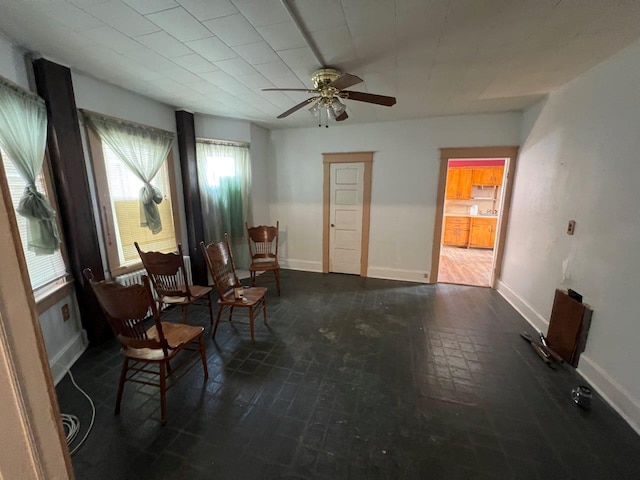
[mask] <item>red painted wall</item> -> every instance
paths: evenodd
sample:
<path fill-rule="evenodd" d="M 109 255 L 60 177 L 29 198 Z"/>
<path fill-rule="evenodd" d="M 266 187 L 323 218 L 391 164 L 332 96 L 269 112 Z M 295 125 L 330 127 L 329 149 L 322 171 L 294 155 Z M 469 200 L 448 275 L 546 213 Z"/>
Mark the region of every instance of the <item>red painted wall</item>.
<path fill-rule="evenodd" d="M 467 167 L 494 166 L 505 166 L 505 159 L 480 159 L 476 160 L 472 159 L 459 159 L 461 160 L 450 159 L 448 165 L 450 167 Z"/>

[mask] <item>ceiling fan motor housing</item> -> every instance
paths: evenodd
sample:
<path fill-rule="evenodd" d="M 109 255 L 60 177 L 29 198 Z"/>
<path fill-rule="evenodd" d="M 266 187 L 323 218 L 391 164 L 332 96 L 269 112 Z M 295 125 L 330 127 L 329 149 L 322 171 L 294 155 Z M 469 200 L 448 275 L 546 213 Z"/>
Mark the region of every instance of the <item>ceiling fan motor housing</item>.
<path fill-rule="evenodd" d="M 326 69 L 321 69 L 314 72 L 312 78 L 315 89 L 321 89 L 339 78 L 343 74 L 339 71 L 334 69 L 328 68 L 324 68 Z"/>

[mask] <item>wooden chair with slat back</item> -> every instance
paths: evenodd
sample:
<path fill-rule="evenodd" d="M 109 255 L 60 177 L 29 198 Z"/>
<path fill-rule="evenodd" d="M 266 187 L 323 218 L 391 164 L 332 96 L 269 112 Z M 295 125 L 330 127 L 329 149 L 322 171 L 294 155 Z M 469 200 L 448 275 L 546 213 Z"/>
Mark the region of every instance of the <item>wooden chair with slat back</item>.
<path fill-rule="evenodd" d="M 254 321 L 257 313 L 261 310 L 264 323 L 267 326 L 266 301 L 265 297 L 267 289 L 263 287 L 244 287 L 243 297 L 237 300 L 234 295 L 234 287 L 240 284 L 237 277 L 232 252 L 230 248 L 227 233 L 223 242 L 213 243 L 205 246 L 204 241 L 199 244 L 206 260 L 218 297 L 218 311 L 212 337 L 214 338 L 224 310 L 229 310 L 229 322 L 233 321 L 233 313 L 235 308 L 246 308 L 248 312 L 248 324 L 250 328 L 251 342 L 254 342 Z M 247 322 L 233 322 L 235 323 L 247 324 Z"/>
<path fill-rule="evenodd" d="M 166 392 L 180 378 L 201 360 L 203 366 L 205 381 L 208 377 L 208 372 L 203 337 L 203 327 L 165 322 L 161 322 L 147 275 L 142 277 L 143 285 L 124 286 L 114 281 L 102 281 L 96 282 L 91 269 L 84 269 L 84 276 L 89 281 L 109 324 L 121 346 L 121 352 L 124 357 L 118 388 L 115 410 L 115 414 L 119 414 L 121 401 L 125 383 L 132 382 L 159 387 L 161 398 L 161 423 L 166 425 Z M 176 369 L 171 369 L 170 361 L 183 351 L 190 352 Z M 150 310 L 154 323 L 152 327 L 145 329 L 144 322 Z M 149 380 L 149 375 L 158 376 L 158 383 Z M 154 364 L 158 365 L 158 370 L 149 366 Z"/>
<path fill-rule="evenodd" d="M 280 283 L 280 267 L 278 261 L 279 220 L 275 226 L 267 226 L 263 225 L 255 227 L 251 227 L 245 222 L 251 258 L 251 264 L 249 268 L 252 286 L 255 286 L 256 272 L 272 271 L 277 286 L 278 296 L 281 292 Z"/>
<path fill-rule="evenodd" d="M 136 241 L 134 243 L 145 269 L 150 277 L 157 296 L 160 312 L 164 305 L 180 305 L 182 309 L 183 324 L 187 322 L 187 307 L 201 301 L 209 307 L 210 324 L 213 324 L 212 300 L 210 295 L 212 288 L 208 286 L 189 285 L 189 281 L 184 262 L 181 244 L 178 244 L 178 253 L 165 253 L 153 251 L 143 252 Z"/>

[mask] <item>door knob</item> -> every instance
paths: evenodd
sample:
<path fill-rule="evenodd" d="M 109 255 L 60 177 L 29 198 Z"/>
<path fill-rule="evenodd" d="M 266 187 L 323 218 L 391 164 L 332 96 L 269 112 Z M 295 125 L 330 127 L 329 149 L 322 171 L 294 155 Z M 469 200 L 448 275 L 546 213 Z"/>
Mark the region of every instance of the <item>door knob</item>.
<path fill-rule="evenodd" d="M 335 225 L 333 224 L 330 225 L 331 227 L 335 227 Z"/>

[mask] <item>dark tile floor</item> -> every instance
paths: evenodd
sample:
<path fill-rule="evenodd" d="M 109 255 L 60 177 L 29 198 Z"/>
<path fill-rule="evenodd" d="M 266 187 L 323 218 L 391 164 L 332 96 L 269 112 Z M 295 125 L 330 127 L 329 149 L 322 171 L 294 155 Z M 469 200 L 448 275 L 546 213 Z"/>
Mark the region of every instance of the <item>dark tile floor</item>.
<path fill-rule="evenodd" d="M 270 329 L 257 324 L 255 345 L 248 341 L 248 328 L 222 323 L 215 344 L 211 341 L 207 313 L 196 308 L 190 311 L 190 322 L 206 325 L 209 379 L 204 385 L 201 367 L 196 367 L 168 393 L 168 425 L 160 427 L 157 390 L 132 384 L 126 386 L 121 416 L 112 415 L 121 360 L 115 341 L 87 351 L 71 371 L 98 405 L 94 429 L 73 460 L 77 479 L 386 479 L 506 479 L 601 479 L 640 478 L 640 437 L 598 397 L 594 399 L 592 411 L 583 411 L 570 400 L 570 389 L 581 382 L 577 374 L 567 369 L 549 370 L 517 333 L 531 328 L 494 290 L 450 285 L 431 286 L 347 276 L 284 271 L 282 298 L 270 294 L 268 309 Z M 66 377 L 57 388 L 62 412 L 77 414 L 86 428 L 90 413 L 87 402 Z"/>

